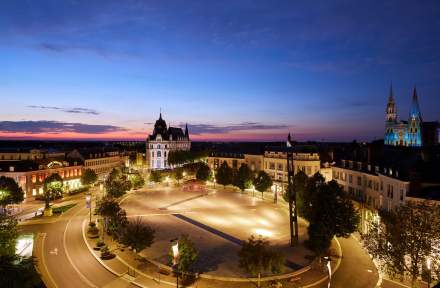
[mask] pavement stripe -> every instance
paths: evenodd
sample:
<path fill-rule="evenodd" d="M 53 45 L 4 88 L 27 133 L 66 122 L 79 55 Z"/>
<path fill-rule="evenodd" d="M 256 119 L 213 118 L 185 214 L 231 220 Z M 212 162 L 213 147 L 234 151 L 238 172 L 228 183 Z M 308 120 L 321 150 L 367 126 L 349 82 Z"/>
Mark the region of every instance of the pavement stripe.
<path fill-rule="evenodd" d="M 174 206 L 187 202 L 200 198 L 205 197 L 210 195 L 212 193 L 205 193 L 201 195 L 198 195 L 188 198 L 181 200 L 159 208 L 159 210 L 166 210 L 171 207 Z"/>

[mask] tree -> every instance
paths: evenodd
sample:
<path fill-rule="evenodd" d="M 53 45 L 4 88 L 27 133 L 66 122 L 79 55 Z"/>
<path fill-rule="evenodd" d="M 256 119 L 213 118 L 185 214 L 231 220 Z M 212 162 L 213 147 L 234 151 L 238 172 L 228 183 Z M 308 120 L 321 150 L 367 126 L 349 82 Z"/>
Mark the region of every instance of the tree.
<path fill-rule="evenodd" d="M 118 238 L 118 237 L 122 231 L 122 229 L 126 227 L 128 220 L 127 222 L 126 214 L 125 210 L 121 209 L 118 202 L 114 198 L 106 197 L 97 203 L 96 212 L 104 218 L 104 230 L 110 234 Z"/>
<path fill-rule="evenodd" d="M 13 178 L 6 177 L 1 175 L 0 180 L 0 206 L 2 206 L 2 211 L 6 211 L 5 210 L 6 205 L 19 203 L 23 201 L 24 199 L 24 193 L 21 187 L 17 184 Z"/>
<path fill-rule="evenodd" d="M 184 273 L 189 271 L 193 263 L 197 260 L 198 254 L 198 253 L 194 246 L 194 243 L 190 240 L 188 235 L 184 234 L 183 233 L 178 240 L 178 248 L 179 254 L 177 267 L 179 272 L 183 272 Z M 170 251 L 169 255 L 169 259 L 171 263 L 172 262 L 173 256 L 172 251 Z"/>
<path fill-rule="evenodd" d="M 440 244 L 440 205 L 426 202 L 415 203 L 409 201 L 407 204 L 399 207 L 389 212 L 384 211 L 380 211 L 380 220 L 378 218 L 369 223 L 368 233 L 362 235 L 363 244 L 372 256 L 390 276 L 402 278 L 406 276 L 410 277 L 414 286 L 417 277 L 424 276 L 427 258 L 431 259 L 431 274 L 434 281 L 440 281 L 440 258 L 434 248 Z"/>
<path fill-rule="evenodd" d="M 91 169 L 86 169 L 81 176 L 81 183 L 84 185 L 93 185 L 98 179 L 98 175 Z"/>
<path fill-rule="evenodd" d="M 0 214 L 0 256 L 11 256 L 15 255 L 15 248 L 17 237 L 18 237 L 17 220 L 11 216 Z"/>
<path fill-rule="evenodd" d="M 235 181 L 234 185 L 236 186 L 242 191 L 251 187 L 252 183 L 253 176 L 253 172 L 251 170 L 248 166 L 249 165 L 242 163 L 236 174 Z"/>
<path fill-rule="evenodd" d="M 289 193 L 290 189 L 286 189 L 288 190 L 283 194 L 283 199 L 287 202 L 296 200 L 297 209 L 299 214 L 303 215 L 304 213 L 304 199 L 306 191 L 306 187 L 308 179 L 308 177 L 301 169 L 299 172 L 294 175 L 293 180 L 293 189 L 292 189 L 296 198 L 297 199 L 293 199 L 293 195 L 290 196 Z"/>
<path fill-rule="evenodd" d="M 127 179 L 126 175 L 123 175 L 119 170 L 115 169 L 113 169 L 109 175 L 105 182 L 105 187 L 108 195 L 112 197 L 118 198 L 122 196 L 129 190 L 132 188 L 132 183 Z"/>
<path fill-rule="evenodd" d="M 177 168 L 175 169 L 174 169 L 173 173 L 173 177 L 178 183 L 179 184 L 180 184 L 180 180 L 183 179 L 183 169 L 181 168 Z"/>
<path fill-rule="evenodd" d="M 261 192 L 262 198 L 263 200 L 263 193 L 272 186 L 273 183 L 271 178 L 270 177 L 267 173 L 263 171 L 259 171 L 256 178 L 255 178 L 253 182 L 254 186 L 257 191 Z"/>
<path fill-rule="evenodd" d="M 133 221 L 129 221 L 123 231 L 120 241 L 124 245 L 132 247 L 138 253 L 144 249 L 151 246 L 153 244 L 155 231 L 150 226 L 143 222 L 141 217 L 139 217 Z"/>
<path fill-rule="evenodd" d="M 56 173 L 55 173 L 45 178 L 45 179 L 43 183 L 43 190 L 45 202 L 45 208 L 48 209 L 50 208 L 50 200 L 60 197 L 62 197 L 63 191 L 63 181 L 60 175 Z"/>
<path fill-rule="evenodd" d="M 210 180 L 212 176 L 211 174 L 211 170 L 208 165 L 202 162 L 200 163 L 196 173 L 196 179 L 202 181 L 206 181 Z"/>
<path fill-rule="evenodd" d="M 318 174 L 314 179 L 319 179 L 313 186 L 313 179 L 309 180 L 312 195 L 307 197 L 306 204 L 307 209 L 306 218 L 309 222 L 308 232 L 310 237 L 306 242 L 307 246 L 319 256 L 330 248 L 331 240 L 334 236 L 341 237 L 347 237 L 356 230 L 359 222 L 359 215 L 355 209 L 353 204 L 336 181 L 330 181 L 329 183 L 321 182 Z"/>
<path fill-rule="evenodd" d="M 17 220 L 11 216 L 5 215 L 0 215 L 0 271 L 2 287 L 42 287 L 40 278 L 34 267 L 33 257 L 25 258 L 19 257 L 15 253 L 16 242 L 18 237 Z"/>
<path fill-rule="evenodd" d="M 155 170 L 153 170 L 150 172 L 150 176 L 149 178 L 151 182 L 159 183 L 162 182 L 163 178 L 163 174 L 159 171 Z"/>
<path fill-rule="evenodd" d="M 130 176 L 131 185 L 134 189 L 138 189 L 143 187 L 145 184 L 145 179 L 138 173 L 135 173 Z"/>
<path fill-rule="evenodd" d="M 269 270 L 272 273 L 279 273 L 283 271 L 284 265 L 284 257 L 279 253 L 269 249 L 269 241 L 260 235 L 257 239 L 252 235 L 247 241 L 243 241 L 242 248 L 238 253 L 239 259 L 239 267 L 254 276 L 258 276 L 258 287 L 260 287 L 260 282 L 261 274 Z"/>
<path fill-rule="evenodd" d="M 224 186 L 224 187 L 232 183 L 233 178 L 232 180 L 233 173 L 232 168 L 229 167 L 226 161 L 224 161 L 217 170 L 216 175 L 215 175 L 217 183 Z"/>

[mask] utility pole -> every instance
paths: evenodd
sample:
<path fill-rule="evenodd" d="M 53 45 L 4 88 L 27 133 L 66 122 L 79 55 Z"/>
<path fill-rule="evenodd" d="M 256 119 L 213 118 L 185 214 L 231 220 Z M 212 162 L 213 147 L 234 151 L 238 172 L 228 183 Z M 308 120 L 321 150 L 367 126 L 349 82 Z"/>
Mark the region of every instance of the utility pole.
<path fill-rule="evenodd" d="M 298 243 L 298 223 L 297 214 L 296 195 L 296 191 L 294 188 L 294 183 L 293 179 L 294 177 L 293 154 L 291 147 L 287 147 L 287 157 L 288 179 L 288 186 L 287 186 L 289 198 L 289 205 L 290 239 L 290 245 L 293 246 Z"/>

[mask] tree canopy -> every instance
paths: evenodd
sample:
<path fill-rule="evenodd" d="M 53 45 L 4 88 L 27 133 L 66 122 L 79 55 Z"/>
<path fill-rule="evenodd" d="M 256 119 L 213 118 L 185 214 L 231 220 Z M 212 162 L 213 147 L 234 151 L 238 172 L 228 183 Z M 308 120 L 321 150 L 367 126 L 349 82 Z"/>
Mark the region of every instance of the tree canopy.
<path fill-rule="evenodd" d="M 132 184 L 127 178 L 127 176 L 117 169 L 113 169 L 109 175 L 105 182 L 105 186 L 107 194 L 108 195 L 112 197 L 118 198 L 122 196 L 128 191 L 132 188 Z"/>
<path fill-rule="evenodd" d="M 155 231 L 148 225 L 143 221 L 141 217 L 139 217 L 132 221 L 129 221 L 125 228 L 124 228 L 120 239 L 120 243 L 124 244 L 124 245 L 132 247 L 137 252 L 139 252 L 146 248 L 151 246 L 153 244 Z"/>
<path fill-rule="evenodd" d="M 107 232 L 115 238 L 118 239 L 122 236 L 124 230 L 128 223 L 125 210 L 121 209 L 118 202 L 114 198 L 106 197 L 100 200 L 97 204 L 96 211 L 99 215 L 103 216 L 105 221 L 105 228 Z"/>
<path fill-rule="evenodd" d="M 289 196 L 289 194 L 291 190 L 290 189 L 286 189 L 286 191 L 283 195 L 283 199 L 287 202 L 296 200 L 297 210 L 298 208 L 298 212 L 302 217 L 304 213 L 304 199 L 306 191 L 306 187 L 308 179 L 308 176 L 301 170 L 296 174 L 294 175 L 293 180 L 293 186 L 292 191 L 294 195 Z M 296 199 L 292 198 L 296 195 Z"/>
<path fill-rule="evenodd" d="M 196 174 L 196 179 L 202 181 L 206 181 L 210 180 L 212 176 L 211 174 L 212 174 L 211 170 L 208 165 L 202 162 L 200 162 Z"/>
<path fill-rule="evenodd" d="M 315 175 L 309 179 L 307 187 L 310 189 L 305 195 L 305 217 L 309 222 L 308 233 L 310 238 L 306 241 L 306 245 L 318 255 L 323 253 L 330 247 L 331 241 L 334 236 L 341 237 L 347 237 L 356 230 L 359 222 L 359 215 L 355 209 L 351 201 L 336 181 L 332 181 L 325 183 L 320 175 Z"/>
<path fill-rule="evenodd" d="M 1 176 L 0 179 L 0 206 L 1 206 L 5 207 L 6 205 L 19 203 L 23 201 L 24 199 L 24 193 L 21 187 L 16 183 L 14 179 L 9 177 Z"/>
<path fill-rule="evenodd" d="M 235 175 L 234 184 L 236 186 L 241 190 L 243 191 L 246 189 L 251 188 L 254 175 L 252 171 L 248 166 L 247 164 L 243 163 L 240 167 Z"/>
<path fill-rule="evenodd" d="M 194 248 L 194 243 L 190 240 L 188 235 L 184 234 L 179 237 L 178 242 L 178 249 L 179 253 L 178 262 L 178 270 L 181 272 L 188 272 L 197 259 L 198 255 L 198 253 L 195 247 Z M 170 262 L 172 261 L 173 257 L 172 251 L 170 251 L 169 256 Z"/>
<path fill-rule="evenodd" d="M 369 223 L 368 233 L 362 235 L 363 244 L 372 256 L 377 259 L 382 269 L 386 271 L 392 277 L 402 277 L 407 276 L 411 278 L 414 283 L 417 278 L 426 276 L 426 262 L 428 258 L 431 260 L 431 274 L 434 281 L 440 281 L 440 258 L 434 249 L 440 242 L 440 205 L 434 205 L 427 202 L 416 203 L 412 202 L 408 202 L 407 204 L 399 207 L 389 212 L 381 211 L 378 217 Z"/>
<path fill-rule="evenodd" d="M 178 165 L 182 165 L 188 163 L 192 163 L 208 156 L 208 152 L 206 151 L 202 151 L 198 152 L 188 151 L 176 150 L 174 151 L 170 151 L 168 155 L 168 164 L 172 166 Z"/>
<path fill-rule="evenodd" d="M 173 173 L 172 175 L 175 180 L 179 183 L 180 183 L 180 180 L 183 179 L 183 169 L 179 167 L 179 168 L 174 169 Z"/>
<path fill-rule="evenodd" d="M 130 175 L 130 179 L 131 185 L 134 189 L 138 189 L 143 187 L 145 184 L 145 180 L 143 176 L 141 174 L 137 173 L 134 173 Z"/>
<path fill-rule="evenodd" d="M 84 185 L 90 185 L 94 184 L 98 180 L 98 176 L 93 170 L 88 168 L 88 169 L 85 170 L 81 176 L 81 183 Z"/>
<path fill-rule="evenodd" d="M 54 173 L 47 177 L 46 177 L 43 183 L 43 190 L 46 208 L 50 208 L 50 200 L 60 197 L 62 197 L 63 191 L 63 181 L 61 177 L 58 173 Z"/>
<path fill-rule="evenodd" d="M 260 278 L 261 274 L 265 272 L 278 273 L 282 272 L 284 267 L 284 258 L 281 254 L 270 249 L 270 245 L 268 240 L 262 237 L 261 234 L 257 239 L 252 235 L 247 241 L 243 241 L 242 248 L 238 253 L 239 259 L 239 267 L 254 276 L 258 276 Z"/>
<path fill-rule="evenodd" d="M 149 180 L 152 182 L 158 183 L 162 182 L 163 178 L 163 174 L 160 171 L 154 170 L 153 169 L 150 173 Z"/>
<path fill-rule="evenodd" d="M 256 177 L 253 182 L 253 186 L 254 185 L 256 190 L 262 193 L 264 192 L 272 186 L 273 182 L 271 178 L 267 173 L 263 171 L 259 171 Z"/>
<path fill-rule="evenodd" d="M 217 170 L 215 175 L 216 181 L 219 184 L 224 186 L 232 184 L 233 176 L 233 172 L 232 168 L 229 167 L 226 161 L 224 161 Z"/>
<path fill-rule="evenodd" d="M 12 216 L 4 215 L 0 215 L 0 271 L 2 287 L 43 287 L 39 276 L 34 267 L 33 257 L 25 258 L 19 257 L 16 254 L 16 243 L 18 236 L 17 221 Z"/>

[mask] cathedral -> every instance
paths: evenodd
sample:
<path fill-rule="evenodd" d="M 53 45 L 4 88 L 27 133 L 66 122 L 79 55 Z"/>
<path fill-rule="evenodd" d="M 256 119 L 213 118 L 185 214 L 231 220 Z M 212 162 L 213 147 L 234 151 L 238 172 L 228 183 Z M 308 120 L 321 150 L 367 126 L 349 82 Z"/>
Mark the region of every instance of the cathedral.
<path fill-rule="evenodd" d="M 185 128 L 185 132 L 180 128 L 172 127 L 168 127 L 165 121 L 160 113 L 160 117 L 155 123 L 153 133 L 149 135 L 146 141 L 146 162 L 148 169 L 152 170 L 165 169 L 169 168 L 168 161 L 168 156 L 171 151 L 189 151 L 191 146 L 187 124 Z"/>
<path fill-rule="evenodd" d="M 384 141 L 385 145 L 415 147 L 419 147 L 424 146 L 427 138 L 430 131 L 431 122 L 423 122 L 419 105 L 417 92 L 415 87 L 413 91 L 412 102 L 410 107 L 409 116 L 407 121 L 400 120 L 397 114 L 397 110 L 392 87 L 391 86 L 386 111 L 386 127 Z M 437 144 L 438 142 L 438 133 L 437 135 Z M 432 140 L 432 137 L 428 138 Z M 423 135 L 425 133 L 428 135 Z"/>

